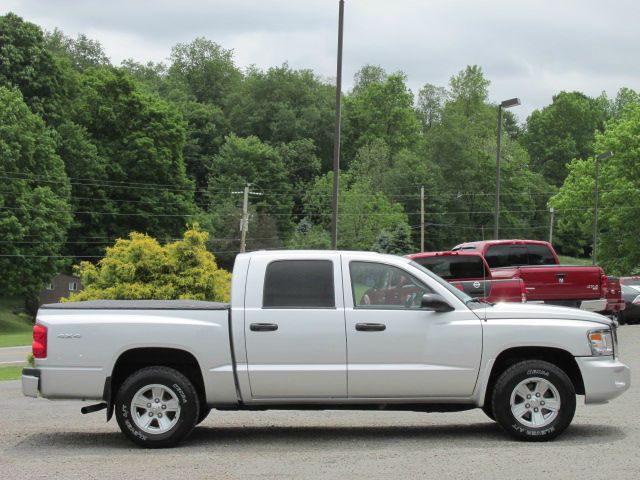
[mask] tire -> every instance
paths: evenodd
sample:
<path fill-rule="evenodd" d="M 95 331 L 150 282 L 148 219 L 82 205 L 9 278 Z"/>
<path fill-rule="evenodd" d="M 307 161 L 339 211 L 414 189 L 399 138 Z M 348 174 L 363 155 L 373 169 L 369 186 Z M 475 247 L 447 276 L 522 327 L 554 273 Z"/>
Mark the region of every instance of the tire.
<path fill-rule="evenodd" d="M 174 369 L 160 366 L 145 367 L 133 373 L 124 382 L 119 389 L 115 399 L 115 411 L 118 424 L 122 432 L 135 443 L 146 448 L 157 448 L 172 447 L 189 435 L 195 426 L 200 414 L 199 398 L 195 388 L 186 376 Z"/>
<path fill-rule="evenodd" d="M 495 416 L 492 407 L 491 403 L 487 402 L 482 408 L 482 411 L 493 421 L 495 421 Z"/>
<path fill-rule="evenodd" d="M 210 407 L 204 406 L 201 405 L 200 410 L 200 412 L 197 421 L 196 420 L 196 425 L 198 425 L 204 421 L 210 413 L 211 409 Z"/>
<path fill-rule="evenodd" d="M 505 431 L 517 439 L 531 441 L 548 441 L 558 436 L 569 426 L 575 413 L 576 405 L 576 396 L 574 386 L 564 371 L 549 362 L 538 360 L 530 360 L 517 363 L 501 374 L 492 393 L 492 405 L 496 420 Z"/>

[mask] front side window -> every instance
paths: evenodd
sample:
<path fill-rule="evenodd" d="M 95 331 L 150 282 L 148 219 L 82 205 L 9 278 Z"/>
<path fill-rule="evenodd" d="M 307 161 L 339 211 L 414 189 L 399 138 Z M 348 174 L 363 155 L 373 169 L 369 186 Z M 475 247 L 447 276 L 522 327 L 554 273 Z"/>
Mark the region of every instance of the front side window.
<path fill-rule="evenodd" d="M 69 286 L 68 287 L 69 291 L 73 291 L 71 292 L 77 291 L 77 283 L 75 282 L 69 282 Z"/>
<path fill-rule="evenodd" d="M 335 300 L 333 270 L 333 262 L 326 260 L 282 260 L 270 263 L 266 268 L 263 298 L 263 308 L 335 308 Z"/>
<path fill-rule="evenodd" d="M 350 262 L 350 268 L 351 282 L 354 306 L 364 308 L 373 308 L 377 307 L 392 308 L 420 308 L 423 294 L 434 292 L 413 276 L 402 269 L 390 265 L 368 262 Z"/>

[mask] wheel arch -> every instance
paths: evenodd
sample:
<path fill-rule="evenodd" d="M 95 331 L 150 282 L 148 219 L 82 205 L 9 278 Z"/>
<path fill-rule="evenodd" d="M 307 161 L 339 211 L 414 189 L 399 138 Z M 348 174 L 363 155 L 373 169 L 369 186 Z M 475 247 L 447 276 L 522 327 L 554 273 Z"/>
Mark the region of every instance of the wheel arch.
<path fill-rule="evenodd" d="M 569 352 L 560 348 L 546 347 L 527 346 L 525 347 L 512 347 L 501 352 L 494 361 L 484 394 L 482 398 L 485 406 L 489 402 L 495 385 L 501 374 L 511 366 L 521 361 L 530 360 L 542 360 L 553 364 L 565 372 L 571 381 L 577 394 L 581 395 L 585 394 L 584 382 L 578 365 L 573 355 Z"/>
<path fill-rule="evenodd" d="M 188 351 L 176 348 L 158 347 L 141 347 L 127 350 L 121 353 L 114 364 L 111 374 L 106 380 L 104 391 L 104 399 L 107 403 L 107 421 L 111 418 L 113 411 L 113 400 L 123 382 L 134 372 L 142 368 L 150 366 L 163 366 L 173 368 L 187 377 L 193 385 L 199 395 L 201 406 L 206 404 L 204 381 L 199 363 L 194 355 Z"/>

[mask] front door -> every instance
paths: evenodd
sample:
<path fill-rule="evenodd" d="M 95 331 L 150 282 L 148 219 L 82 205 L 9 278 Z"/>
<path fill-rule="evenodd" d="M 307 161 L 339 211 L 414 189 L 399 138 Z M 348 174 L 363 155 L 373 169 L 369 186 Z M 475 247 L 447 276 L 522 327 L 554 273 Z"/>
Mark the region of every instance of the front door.
<path fill-rule="evenodd" d="M 482 339 L 481 322 L 473 312 L 465 307 L 449 312 L 435 312 L 422 309 L 420 304 L 423 293 L 435 293 L 428 285 L 432 279 L 421 279 L 398 266 L 377 262 L 349 260 L 343 260 L 348 358 L 348 393 L 350 398 L 383 398 L 470 397 L 475 387 L 481 356 Z"/>
<path fill-rule="evenodd" d="M 282 260 L 267 256 L 252 256 L 247 277 L 265 279 L 261 285 L 247 285 L 245 299 L 245 334 L 248 369 L 252 398 L 270 398 L 285 397 L 290 398 L 347 397 L 345 324 L 340 255 L 325 255 L 314 258 L 313 254 L 298 255 L 292 259 Z"/>

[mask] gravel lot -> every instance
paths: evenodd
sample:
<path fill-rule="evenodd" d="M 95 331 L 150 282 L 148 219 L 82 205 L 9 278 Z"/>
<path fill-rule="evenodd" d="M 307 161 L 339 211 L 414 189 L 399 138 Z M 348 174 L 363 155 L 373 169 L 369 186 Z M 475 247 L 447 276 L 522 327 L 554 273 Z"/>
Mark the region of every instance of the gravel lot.
<path fill-rule="evenodd" d="M 213 412 L 188 440 L 175 449 L 150 451 L 136 448 L 120 434 L 115 421 L 105 424 L 104 412 L 80 415 L 81 402 L 51 401 L 22 397 L 18 381 L 0 382 L 0 477 L 9 479 L 73 478 L 135 478 L 265 478 L 367 478 L 510 479 L 589 478 L 640 479 L 640 422 L 637 407 L 640 401 L 640 387 L 636 384 L 623 396 L 604 406 L 579 406 L 572 426 L 556 441 L 544 444 L 528 444 L 510 440 L 478 410 L 460 413 L 434 414 L 384 412 L 307 412 L 285 411 L 261 412 Z M 621 358 L 636 372 L 640 367 L 640 326 L 620 327 Z"/>

